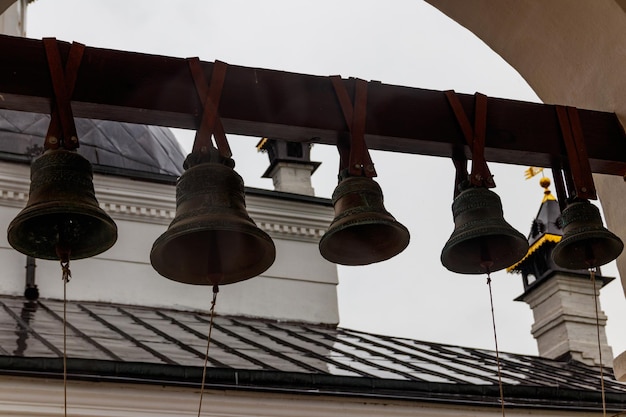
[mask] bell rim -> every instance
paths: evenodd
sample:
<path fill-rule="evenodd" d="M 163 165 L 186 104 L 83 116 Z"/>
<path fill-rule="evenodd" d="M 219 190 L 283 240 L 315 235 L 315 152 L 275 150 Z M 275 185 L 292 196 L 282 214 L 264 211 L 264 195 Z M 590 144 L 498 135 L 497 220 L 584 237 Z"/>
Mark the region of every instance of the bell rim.
<path fill-rule="evenodd" d="M 562 238 L 554 248 L 551 255 L 552 259 L 558 266 L 562 268 L 575 270 L 586 269 L 603 266 L 618 258 L 624 250 L 624 243 L 618 236 L 606 229 L 602 230 L 595 229 L 579 232 Z M 564 256 L 563 252 L 568 246 L 590 238 L 599 238 L 598 233 L 603 234 L 602 238 L 610 241 L 616 243 L 615 249 L 607 254 L 600 258 L 596 257 L 596 262 L 593 266 L 588 264 L 583 260 L 574 259 L 567 263 L 559 261 L 565 258 L 570 258 Z"/>
<path fill-rule="evenodd" d="M 38 259 L 53 260 L 59 259 L 55 249 L 39 252 L 34 256 L 34 252 L 25 245 L 20 245 L 16 243 L 18 231 L 28 221 L 34 220 L 35 218 L 47 215 L 63 214 L 64 213 L 57 210 L 63 206 L 56 202 L 43 202 L 26 207 L 10 222 L 7 228 L 7 239 L 10 245 L 16 250 L 28 256 L 32 256 Z M 98 220 L 103 231 L 109 230 L 107 239 L 102 240 L 103 244 L 98 246 L 98 250 L 80 251 L 74 251 L 70 256 L 70 260 L 78 260 L 96 256 L 110 249 L 117 242 L 118 234 L 117 225 L 109 215 L 102 209 L 98 206 L 93 206 L 86 204 L 79 204 L 73 207 L 72 213 L 83 215 Z M 31 215 L 36 211 L 36 216 Z"/>
<path fill-rule="evenodd" d="M 243 227 L 223 227 L 215 230 L 230 232 L 244 233 L 250 236 L 257 238 L 265 244 L 265 251 L 259 262 L 254 264 L 255 269 L 249 268 L 236 274 L 231 273 L 227 278 L 217 284 L 218 285 L 227 285 L 253 278 L 267 271 L 274 263 L 276 256 L 276 248 L 274 243 L 270 236 L 258 227 L 244 223 L 237 225 Z M 181 223 L 177 223 L 174 227 L 169 228 L 154 241 L 150 254 L 150 262 L 155 271 L 164 277 L 173 281 L 193 285 L 216 285 L 207 278 L 206 280 L 196 279 L 183 280 L 175 277 L 170 268 L 166 268 L 163 261 L 165 258 L 166 246 L 175 240 L 193 232 L 188 229 L 182 229 Z M 193 223 L 187 222 L 183 224 L 188 227 L 194 224 L 205 226 L 207 222 L 197 221 Z"/>
<path fill-rule="evenodd" d="M 489 273 L 494 273 L 502 270 L 514 264 L 523 258 L 524 255 L 520 256 L 516 256 L 516 261 L 511 262 L 502 262 L 504 261 L 495 262 L 488 268 L 484 268 L 479 265 L 474 264 L 470 265 L 460 265 L 456 266 L 447 259 L 446 260 L 443 256 L 439 259 L 444 267 L 451 272 L 466 275 L 483 275 Z"/>
<path fill-rule="evenodd" d="M 511 226 L 507 227 L 502 227 L 509 224 L 498 223 L 500 224 L 488 225 L 479 227 L 475 227 L 470 230 L 461 230 L 459 233 L 457 228 L 452 234 L 444 246 L 443 251 L 460 242 L 467 240 L 467 236 L 473 237 L 473 235 L 478 235 L 486 237 L 501 236 L 506 236 L 527 244 L 522 246 L 529 247 L 526 237 Z"/>
<path fill-rule="evenodd" d="M 371 217 L 370 219 L 365 218 L 358 221 L 352 221 L 332 229 L 330 228 L 321 238 L 318 244 L 320 254 L 328 261 L 337 264 L 349 266 L 354 266 L 367 265 L 384 261 L 392 258 L 403 252 L 408 246 L 410 242 L 410 232 L 405 226 L 396 220 L 382 220 L 378 218 Z M 358 226 L 367 225 L 373 225 L 384 226 L 393 229 L 397 237 L 404 237 L 401 239 L 395 239 L 395 241 L 400 243 L 393 252 L 377 257 L 370 257 L 367 262 L 347 261 L 346 251 L 341 255 L 329 248 L 329 243 L 328 239 L 333 239 L 336 234 L 358 225 Z"/>
<path fill-rule="evenodd" d="M 510 258 L 516 258 L 511 261 L 507 260 L 495 260 L 488 270 L 475 263 L 460 263 L 452 259 L 452 255 L 451 249 L 469 239 L 460 239 L 465 236 L 470 233 L 468 231 L 450 237 L 443 248 L 440 257 L 440 261 L 445 268 L 452 272 L 461 274 L 476 275 L 499 271 L 508 267 L 514 264 L 520 260 L 528 253 L 529 247 L 527 239 L 519 232 L 515 228 L 499 229 L 495 229 L 492 227 L 473 229 L 474 234 L 484 237 L 492 237 L 501 236 L 511 239 L 516 244 L 507 246 L 512 250 Z M 508 233 L 501 233 L 504 231 Z"/>

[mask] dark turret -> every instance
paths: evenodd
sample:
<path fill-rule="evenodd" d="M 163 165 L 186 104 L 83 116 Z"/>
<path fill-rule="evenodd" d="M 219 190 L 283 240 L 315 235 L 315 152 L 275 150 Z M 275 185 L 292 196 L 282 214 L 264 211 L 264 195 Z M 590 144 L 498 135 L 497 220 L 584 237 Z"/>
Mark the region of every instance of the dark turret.
<path fill-rule="evenodd" d="M 525 257 L 507 270 L 511 272 L 521 273 L 525 292 L 515 300 L 527 302 L 533 311 L 534 321 L 531 332 L 537 341 L 539 355 L 550 359 L 576 360 L 594 365 L 600 364 L 597 337 L 599 331 L 602 349 L 602 362 L 609 367 L 612 362 L 612 351 L 607 342 L 605 328 L 607 318 L 600 308 L 599 299 L 597 300 L 599 312 L 599 330 L 596 324 L 596 317 L 594 297 L 599 298 L 599 289 L 614 279 L 602 276 L 599 269 L 596 274 L 596 289 L 590 278 L 590 273 L 586 270 L 570 270 L 559 267 L 552 260 L 552 252 L 557 243 L 561 240 L 563 233 L 559 225 L 560 208 L 558 202 L 549 189 L 550 180 L 544 177 L 539 181 L 544 190 L 544 196 L 537 215 L 532 224 L 528 239 L 529 243 L 529 251 Z"/>

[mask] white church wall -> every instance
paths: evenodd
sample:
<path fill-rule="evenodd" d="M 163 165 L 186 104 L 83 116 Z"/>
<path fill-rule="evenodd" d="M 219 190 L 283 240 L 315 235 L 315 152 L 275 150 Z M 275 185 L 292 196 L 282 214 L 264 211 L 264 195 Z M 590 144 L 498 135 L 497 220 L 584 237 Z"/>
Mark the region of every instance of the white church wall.
<path fill-rule="evenodd" d="M 111 249 L 93 258 L 71 261 L 72 279 L 68 286 L 68 298 L 75 300 L 97 301 L 180 309 L 209 311 L 212 288 L 178 283 L 162 277 L 152 268 L 149 258 L 150 250 L 155 239 L 165 232 L 175 213 L 175 186 L 111 176 L 95 175 L 94 182 L 100 206 L 106 209 L 118 226 L 118 241 Z M 259 277 L 224 287 L 220 291 L 217 312 L 223 314 L 334 324 L 339 323 L 336 287 L 338 282 L 336 266 L 323 259 L 319 253 L 317 243 L 325 228 L 332 219 L 332 207 L 293 199 L 282 200 L 263 195 L 254 195 L 247 199 L 248 212 L 258 225 L 271 235 L 277 248 L 277 256 L 274 265 Z M 22 164 L 0 163 L 0 228 L 6 229 L 9 223 L 26 204 L 28 191 L 29 166 Z M 24 291 L 26 256 L 12 249 L 3 231 L 0 235 L 0 258 L 4 271 L 0 289 L 5 294 L 22 295 Z M 35 275 L 41 296 L 60 299 L 64 296 L 59 262 L 38 260 Z"/>
<path fill-rule="evenodd" d="M 221 389 L 205 391 L 202 410 L 203 416 L 240 417 L 335 417 L 339 415 L 346 417 L 444 417 L 467 416 L 477 417 L 502 416 L 500 407 L 482 407 L 474 405 L 457 405 L 413 400 L 407 401 L 386 398 L 325 395 L 319 392 L 301 393 L 276 393 Z M 193 416 L 198 415 L 199 391 L 193 388 L 169 387 L 154 385 L 75 381 L 68 381 L 68 415 L 75 415 L 99 417 L 170 417 Z M 0 408 L 7 415 L 28 417 L 33 416 L 62 416 L 63 385 L 61 380 L 2 376 L 0 380 Z M 555 417 L 564 416 L 590 417 L 599 415 L 598 411 L 580 411 L 549 409 L 534 406 L 526 408 L 508 408 L 505 415 L 514 416 Z"/>
<path fill-rule="evenodd" d="M 8 3 L 8 1 L 0 2 L 0 33 L 15 36 L 24 36 L 25 30 L 25 14 L 26 0 L 18 0 L 13 2 L 3 13 L 1 12 Z"/>

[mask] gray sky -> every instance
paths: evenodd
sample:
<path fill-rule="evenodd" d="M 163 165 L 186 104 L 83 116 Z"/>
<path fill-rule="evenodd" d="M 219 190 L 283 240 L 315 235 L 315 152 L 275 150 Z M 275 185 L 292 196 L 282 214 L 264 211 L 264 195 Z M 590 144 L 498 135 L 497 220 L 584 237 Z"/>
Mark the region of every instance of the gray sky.
<path fill-rule="evenodd" d="M 373 1 L 369 0 L 245 1 L 186 0 L 182 1 L 142 0 L 39 0 L 29 6 L 27 31 L 30 38 L 53 36 L 66 41 L 76 41 L 93 46 L 181 57 L 197 56 L 206 61 L 220 60 L 231 64 L 321 75 L 342 75 L 419 88 L 484 94 L 527 101 L 540 101 L 519 74 L 477 38 L 427 4 L 415 0 Z M 342 327 L 444 343 L 493 349 L 494 345 L 486 277 L 453 274 L 440 265 L 439 255 L 454 226 L 451 211 L 454 168 L 448 159 L 377 152 L 371 152 L 385 196 L 385 207 L 411 231 L 411 243 L 403 253 L 388 261 L 364 267 L 340 267 L 339 299 Z M 527 304 L 513 301 L 523 290 L 520 276 L 500 272 L 492 275 L 499 348 L 504 351 L 536 354 L 536 344 L 529 332 L 533 317 Z M 497 185 L 495 191 L 502 199 L 506 220 L 526 236 L 543 196 L 537 177 L 526 182 L 523 173 L 526 167 L 489 164 Z M 259 178 L 268 165 L 267 156 L 256 152 L 257 138 L 229 136 L 237 168 L 248 186 L 272 189 L 271 180 Z M 618 280 L 604 290 L 601 303 L 609 318 L 607 333 L 615 354 L 626 350 L 626 337 L 617 325 L 626 315 L 626 302 Z M 324 162 L 312 179 L 317 195 L 329 198 L 336 184 L 338 160 L 336 149 L 316 144 L 311 159 Z M 188 150 L 195 132 L 175 131 Z M 602 269 L 605 275 L 618 276 L 614 264 Z"/>

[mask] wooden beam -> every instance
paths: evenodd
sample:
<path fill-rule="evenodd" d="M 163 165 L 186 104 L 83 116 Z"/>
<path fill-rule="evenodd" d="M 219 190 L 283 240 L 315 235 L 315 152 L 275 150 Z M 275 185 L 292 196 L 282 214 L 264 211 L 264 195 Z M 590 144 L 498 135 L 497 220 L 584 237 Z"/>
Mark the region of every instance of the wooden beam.
<path fill-rule="evenodd" d="M 198 129 L 202 107 L 185 59 L 87 47 L 85 51 L 72 98 L 72 108 L 75 116 L 190 129 Z M 219 111 L 226 133 L 335 145 L 339 137 L 346 134 L 347 128 L 330 79 L 325 77 L 230 65 L 227 71 Z M 369 148 L 389 151 L 451 157 L 454 150 L 464 148 L 465 140 L 443 92 L 368 82 L 366 140 Z M 487 131 L 485 155 L 488 161 L 547 167 L 567 160 L 556 113 L 555 106 L 488 97 L 487 112 Z M 0 108 L 43 113 L 49 113 L 52 88 L 42 41 L 0 35 Z M 585 143 L 593 172 L 620 175 L 626 174 L 626 136 L 615 114 L 581 109 L 579 113 Z M 459 94 L 465 113 L 474 117 L 474 96 Z M 206 78 L 210 79 L 213 63 L 202 62 Z M 60 43 L 62 55 L 66 60 L 70 44 Z M 346 79 L 345 83 L 350 95 L 354 90 L 354 80 Z"/>

